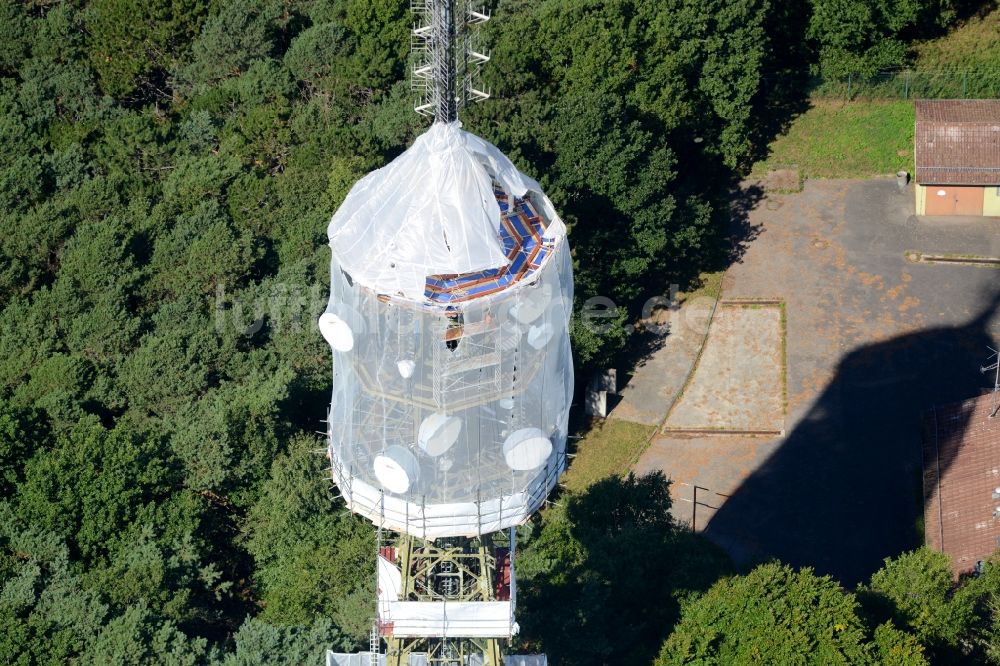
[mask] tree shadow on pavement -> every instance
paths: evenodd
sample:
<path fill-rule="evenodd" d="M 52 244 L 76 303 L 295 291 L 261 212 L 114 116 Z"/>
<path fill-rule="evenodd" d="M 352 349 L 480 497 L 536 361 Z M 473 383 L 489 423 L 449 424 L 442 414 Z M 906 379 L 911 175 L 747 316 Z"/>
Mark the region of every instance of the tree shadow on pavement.
<path fill-rule="evenodd" d="M 767 194 L 759 183 L 748 183 L 736 186 L 731 192 L 730 225 L 728 233 L 730 250 L 726 260 L 726 268 L 735 263 L 741 263 L 747 247 L 757 238 L 762 231 L 762 227 L 760 223 L 755 224 L 750 221 L 750 213 L 755 210 Z"/>
<path fill-rule="evenodd" d="M 964 325 L 926 329 L 852 351 L 839 363 L 836 375 L 796 427 L 717 512 L 707 526 L 704 534 L 728 551 L 738 563 L 745 565 L 772 558 L 797 566 L 811 566 L 822 574 L 830 574 L 849 587 L 866 579 L 882 565 L 882 560 L 922 544 L 919 523 L 922 513 L 921 465 L 921 415 L 934 406 L 978 396 L 984 384 L 979 370 L 989 346 L 997 347 L 998 327 L 995 320 L 1000 304 L 1000 287 L 984 297 L 982 310 Z"/>
<path fill-rule="evenodd" d="M 672 287 L 670 295 L 646 301 L 629 304 L 629 314 L 641 316 L 640 324 L 630 331 L 628 345 L 615 357 L 615 365 L 618 369 L 619 391 L 627 386 L 634 372 L 645 365 L 664 345 L 679 321 L 677 317 L 668 317 L 666 323 L 652 322 L 649 327 L 642 324 L 656 318 L 660 308 L 676 309 L 682 305 L 674 294 L 674 287 L 687 294 L 704 292 L 705 285 L 703 275 L 677 276 L 679 282 Z M 754 182 L 734 185 L 729 194 L 728 222 L 725 227 L 725 241 L 701 268 L 704 272 L 713 273 L 727 270 L 731 265 L 742 262 L 746 249 L 762 232 L 762 225 L 751 223 L 750 214 L 766 196 L 763 188 Z M 618 396 L 609 396 L 608 412 L 617 404 Z"/>

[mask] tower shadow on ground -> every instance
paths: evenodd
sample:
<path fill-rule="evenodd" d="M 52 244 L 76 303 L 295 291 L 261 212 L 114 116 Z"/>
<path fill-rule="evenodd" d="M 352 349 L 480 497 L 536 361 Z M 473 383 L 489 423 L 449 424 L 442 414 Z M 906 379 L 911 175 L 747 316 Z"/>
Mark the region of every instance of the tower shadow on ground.
<path fill-rule="evenodd" d="M 829 574 L 848 586 L 867 580 L 887 558 L 922 545 L 921 414 L 937 405 L 979 396 L 985 383 L 979 371 L 989 346 L 997 347 L 999 286 L 984 296 L 982 309 L 964 325 L 925 329 L 854 350 L 842 359 L 831 382 L 773 454 L 734 493 L 706 525 L 705 535 L 730 553 L 736 562 L 745 566 L 774 558 L 798 567 L 811 566 L 820 574 Z M 968 424 L 956 424 L 962 431 Z"/>

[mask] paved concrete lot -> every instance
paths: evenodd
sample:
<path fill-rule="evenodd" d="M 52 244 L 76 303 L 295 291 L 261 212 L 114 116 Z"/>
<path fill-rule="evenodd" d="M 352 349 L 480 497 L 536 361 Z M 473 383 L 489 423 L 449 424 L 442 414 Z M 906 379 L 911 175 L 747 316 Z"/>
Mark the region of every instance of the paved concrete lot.
<path fill-rule="evenodd" d="M 893 180 L 807 182 L 802 193 L 770 196 L 756 203 L 747 219 L 756 236 L 725 277 L 723 298 L 782 298 L 786 301 L 788 409 L 785 436 L 771 439 L 705 438 L 661 442 L 640 463 L 640 468 L 661 468 L 674 478 L 677 499 L 690 499 L 693 484 L 700 485 L 698 527 L 744 564 L 775 557 L 797 566 L 811 566 L 850 585 L 868 578 L 884 559 L 921 544 L 917 523 L 921 511 L 919 417 L 929 406 L 973 396 L 989 384 L 978 368 L 1000 341 L 1000 270 L 907 262 L 906 251 L 1000 256 L 1000 220 L 979 218 L 914 218 L 912 187 L 899 193 Z M 679 518 L 690 517 L 691 502 L 678 501 L 674 509 Z"/>
<path fill-rule="evenodd" d="M 724 431 L 780 431 L 784 430 L 782 331 L 780 306 L 720 304 L 696 369 L 683 395 L 669 414 L 665 430 L 705 429 Z"/>
<path fill-rule="evenodd" d="M 716 512 L 768 458 L 775 448 L 772 439 L 761 437 L 741 437 L 729 435 L 693 436 L 659 436 L 653 441 L 635 466 L 636 473 L 643 474 L 657 470 L 667 470 L 672 479 L 671 493 L 673 501 L 672 513 L 676 520 L 702 530 Z M 697 507 L 692 505 L 697 498 Z"/>
<path fill-rule="evenodd" d="M 647 342 L 652 349 L 646 357 L 640 361 L 620 392 L 620 399 L 609 414 L 609 418 L 630 421 L 647 425 L 659 426 L 682 388 L 705 338 L 715 300 L 704 296 L 682 304 L 677 308 L 658 312 L 654 324 L 655 332 L 646 333 Z"/>

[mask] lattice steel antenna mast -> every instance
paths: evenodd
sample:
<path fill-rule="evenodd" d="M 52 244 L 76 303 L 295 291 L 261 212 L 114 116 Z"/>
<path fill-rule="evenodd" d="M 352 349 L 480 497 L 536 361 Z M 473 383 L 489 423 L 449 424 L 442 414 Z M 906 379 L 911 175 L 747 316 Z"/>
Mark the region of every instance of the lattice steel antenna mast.
<path fill-rule="evenodd" d="M 411 6 L 416 22 L 411 39 L 411 54 L 412 58 L 411 85 L 418 95 L 414 109 L 420 114 L 433 117 L 436 122 L 452 122 L 457 120 L 459 110 L 470 102 L 487 99 L 490 93 L 481 90 L 479 82 L 482 65 L 490 60 L 479 47 L 477 26 L 490 19 L 484 11 L 473 9 L 472 0 L 411 0 Z"/>

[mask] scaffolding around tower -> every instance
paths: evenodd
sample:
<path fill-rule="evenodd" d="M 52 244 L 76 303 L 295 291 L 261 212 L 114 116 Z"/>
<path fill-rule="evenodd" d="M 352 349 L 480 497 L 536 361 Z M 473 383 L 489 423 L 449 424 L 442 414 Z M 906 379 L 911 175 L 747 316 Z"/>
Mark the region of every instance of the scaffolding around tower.
<path fill-rule="evenodd" d="M 500 643 L 517 633 L 513 616 L 515 588 L 512 576 L 511 555 L 514 537 L 512 532 L 503 531 L 473 539 L 459 537 L 430 542 L 403 535 L 393 546 L 380 547 L 378 559 L 378 627 L 388 646 L 386 653 L 388 666 L 405 666 L 413 654 L 424 655 L 429 664 L 444 666 L 454 664 L 464 666 L 473 655 L 481 656 L 483 666 L 503 666 Z"/>
<path fill-rule="evenodd" d="M 350 509 L 387 528 L 423 539 L 458 536 L 475 537 L 521 524 L 539 508 L 565 468 L 568 413 L 574 389 L 569 327 L 572 304 L 572 267 L 564 226 L 537 183 L 520 173 L 498 149 L 452 124 L 436 124 L 395 161 L 357 182 L 331 221 L 331 299 L 319 325 L 333 350 L 333 395 L 327 420 L 333 477 Z"/>

